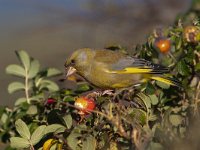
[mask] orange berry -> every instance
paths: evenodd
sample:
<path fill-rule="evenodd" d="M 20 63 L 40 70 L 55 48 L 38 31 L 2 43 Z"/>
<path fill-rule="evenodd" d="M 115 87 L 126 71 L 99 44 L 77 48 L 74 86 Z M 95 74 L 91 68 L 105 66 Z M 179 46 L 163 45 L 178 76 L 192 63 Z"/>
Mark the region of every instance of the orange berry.
<path fill-rule="evenodd" d="M 200 29 L 196 26 L 189 26 L 185 27 L 183 34 L 183 35 L 187 42 L 194 43 L 198 42 L 200 39 L 199 40 L 200 33 Z"/>
<path fill-rule="evenodd" d="M 171 41 L 169 39 L 165 38 L 157 38 L 156 40 L 155 38 L 154 46 L 156 49 L 162 53 L 166 53 L 170 51 L 171 47 Z"/>
<path fill-rule="evenodd" d="M 95 106 L 95 104 L 94 100 L 90 98 L 90 99 L 86 97 L 80 97 L 75 100 L 75 104 L 74 104 L 79 110 L 79 114 L 86 114 L 93 110 L 94 110 Z"/>

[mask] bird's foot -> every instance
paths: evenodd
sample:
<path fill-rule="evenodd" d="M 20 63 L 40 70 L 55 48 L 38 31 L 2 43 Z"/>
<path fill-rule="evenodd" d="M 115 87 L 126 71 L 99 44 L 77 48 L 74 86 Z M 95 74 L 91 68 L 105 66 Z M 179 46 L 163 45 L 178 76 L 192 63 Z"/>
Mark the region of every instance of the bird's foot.
<path fill-rule="evenodd" d="M 114 94 L 114 90 L 105 90 L 104 92 L 103 90 L 102 96 L 106 95 L 111 96 L 115 95 Z"/>
<path fill-rule="evenodd" d="M 114 91 L 112 90 L 95 90 L 91 92 L 86 94 L 85 96 L 89 98 L 95 98 L 107 95 L 109 96 L 113 96 L 114 95 Z"/>

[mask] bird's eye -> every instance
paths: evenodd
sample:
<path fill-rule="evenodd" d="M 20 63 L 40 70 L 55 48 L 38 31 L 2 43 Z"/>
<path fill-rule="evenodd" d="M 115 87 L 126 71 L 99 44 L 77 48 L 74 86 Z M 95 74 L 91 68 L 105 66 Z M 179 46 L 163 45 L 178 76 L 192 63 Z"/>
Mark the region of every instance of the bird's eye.
<path fill-rule="evenodd" d="M 75 64 L 75 60 L 73 58 L 71 61 L 72 66 L 73 65 Z"/>

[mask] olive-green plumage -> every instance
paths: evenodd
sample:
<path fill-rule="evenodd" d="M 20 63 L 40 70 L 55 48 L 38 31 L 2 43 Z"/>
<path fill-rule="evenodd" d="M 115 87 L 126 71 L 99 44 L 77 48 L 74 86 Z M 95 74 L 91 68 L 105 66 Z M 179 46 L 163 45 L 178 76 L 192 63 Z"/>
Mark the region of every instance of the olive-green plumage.
<path fill-rule="evenodd" d="M 168 68 L 158 65 L 152 63 L 143 59 L 135 58 L 124 54 L 118 51 L 104 50 L 94 50 L 87 48 L 81 49 L 75 51 L 67 61 L 65 65 L 75 68 L 77 73 L 87 80 L 87 81 L 96 86 L 100 88 L 107 89 L 125 88 L 145 81 L 151 79 L 157 80 L 171 85 L 179 85 L 175 81 L 170 78 L 164 77 L 163 74 L 169 72 Z"/>

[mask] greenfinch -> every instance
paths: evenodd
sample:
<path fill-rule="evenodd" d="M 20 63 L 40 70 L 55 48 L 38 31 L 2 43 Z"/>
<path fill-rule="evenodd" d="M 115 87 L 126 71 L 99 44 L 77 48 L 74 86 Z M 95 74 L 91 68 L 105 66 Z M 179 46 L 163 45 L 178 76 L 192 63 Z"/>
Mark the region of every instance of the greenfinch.
<path fill-rule="evenodd" d="M 175 86 L 179 86 L 179 83 L 175 80 L 171 78 L 165 76 L 165 74 L 169 72 L 169 68 L 162 66 L 140 58 L 135 58 L 127 55 L 119 51 L 113 51 L 105 49 L 96 50 L 88 48 L 85 48 L 74 51 L 65 64 L 66 68 L 68 68 L 67 76 L 69 76 L 76 72 L 78 74 L 83 77 L 87 81 L 98 88 L 105 89 L 113 89 L 126 88 L 152 79 L 171 85 Z"/>

